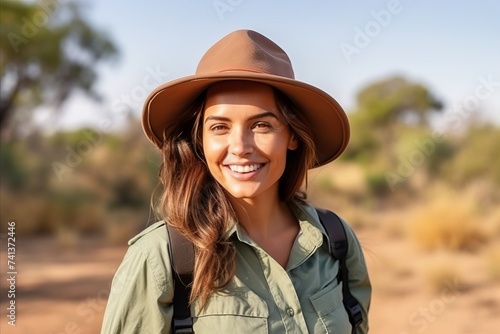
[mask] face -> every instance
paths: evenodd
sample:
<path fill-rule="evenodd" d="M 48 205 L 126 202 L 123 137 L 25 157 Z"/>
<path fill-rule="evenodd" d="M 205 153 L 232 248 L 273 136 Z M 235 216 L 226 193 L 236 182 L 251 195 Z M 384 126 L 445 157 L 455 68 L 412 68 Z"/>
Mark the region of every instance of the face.
<path fill-rule="evenodd" d="M 211 87 L 207 92 L 203 120 L 203 150 L 210 173 L 231 197 L 239 199 L 250 199 L 265 195 L 278 197 L 278 182 L 285 169 L 287 150 L 293 150 L 297 148 L 297 143 L 276 104 L 273 90 L 267 85 L 249 82 L 224 82 Z"/>

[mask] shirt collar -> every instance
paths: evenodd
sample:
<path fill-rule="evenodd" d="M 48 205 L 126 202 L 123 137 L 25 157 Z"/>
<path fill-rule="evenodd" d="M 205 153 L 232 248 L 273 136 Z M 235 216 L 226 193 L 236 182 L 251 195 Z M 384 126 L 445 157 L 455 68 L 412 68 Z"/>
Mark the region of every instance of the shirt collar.
<path fill-rule="evenodd" d="M 299 237 L 304 237 L 307 243 L 311 243 L 311 246 L 320 247 L 325 239 L 329 241 L 327 234 L 319 219 L 316 209 L 307 203 L 291 202 L 290 208 L 295 217 L 299 222 L 301 231 L 299 233 Z M 230 229 L 226 233 L 227 238 L 235 237 L 240 241 L 249 244 L 255 244 L 239 224 L 235 221 Z"/>

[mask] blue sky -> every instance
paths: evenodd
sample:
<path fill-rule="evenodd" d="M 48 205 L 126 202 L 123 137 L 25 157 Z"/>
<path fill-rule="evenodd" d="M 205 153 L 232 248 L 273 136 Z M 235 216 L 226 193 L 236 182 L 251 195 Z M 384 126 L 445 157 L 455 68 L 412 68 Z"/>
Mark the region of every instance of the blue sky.
<path fill-rule="evenodd" d="M 114 64 L 99 67 L 101 76 L 97 86 L 105 98 L 102 104 L 93 103 L 78 95 L 66 105 L 63 117 L 58 122 L 57 126 L 74 127 L 98 124 L 104 117 L 118 123 L 117 110 L 126 103 L 139 116 L 144 96 L 150 85 L 193 74 L 199 60 L 208 47 L 233 30 L 244 28 L 258 31 L 272 39 L 288 53 L 294 66 L 296 78 L 317 86 L 334 96 L 347 111 L 354 109 L 356 94 L 361 88 L 374 81 L 394 75 L 402 75 L 427 86 L 446 103 L 446 112 L 455 112 L 466 103 L 479 106 L 482 111 L 479 116 L 500 123 L 500 1 L 455 1 L 447 0 L 436 2 L 428 0 L 353 1 L 311 0 L 268 1 L 260 0 L 151 0 L 135 1 L 87 0 L 86 13 L 88 19 L 114 39 L 121 51 L 121 56 Z"/>

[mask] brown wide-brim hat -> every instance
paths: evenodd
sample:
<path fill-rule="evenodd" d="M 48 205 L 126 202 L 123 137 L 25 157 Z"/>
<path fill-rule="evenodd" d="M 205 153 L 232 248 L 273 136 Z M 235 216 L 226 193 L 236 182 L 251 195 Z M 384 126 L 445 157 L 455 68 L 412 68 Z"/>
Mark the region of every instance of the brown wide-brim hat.
<path fill-rule="evenodd" d="M 349 123 L 345 112 L 335 99 L 320 89 L 306 83 L 295 80 L 291 62 L 285 51 L 268 38 L 254 31 L 248 30 L 237 30 L 222 38 L 205 53 L 199 63 L 195 74 L 165 83 L 153 90 L 146 100 L 143 108 L 142 125 L 147 136 L 157 147 L 161 148 L 163 144 L 163 136 L 176 135 L 179 117 L 183 112 L 187 112 L 188 108 L 199 95 L 209 87 L 218 82 L 229 80 L 243 80 L 263 83 L 272 86 L 286 94 L 299 108 L 310 126 L 316 148 L 317 162 L 313 167 L 318 167 L 334 160 L 346 149 L 350 135 Z"/>

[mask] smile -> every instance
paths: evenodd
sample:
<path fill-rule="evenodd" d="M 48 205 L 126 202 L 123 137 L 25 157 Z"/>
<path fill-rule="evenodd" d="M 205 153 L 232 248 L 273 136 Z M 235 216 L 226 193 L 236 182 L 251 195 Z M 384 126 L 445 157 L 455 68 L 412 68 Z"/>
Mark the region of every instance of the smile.
<path fill-rule="evenodd" d="M 240 173 L 249 173 L 257 170 L 263 167 L 265 165 L 263 164 L 253 164 L 249 165 L 228 165 L 228 166 L 233 172 Z"/>

